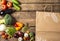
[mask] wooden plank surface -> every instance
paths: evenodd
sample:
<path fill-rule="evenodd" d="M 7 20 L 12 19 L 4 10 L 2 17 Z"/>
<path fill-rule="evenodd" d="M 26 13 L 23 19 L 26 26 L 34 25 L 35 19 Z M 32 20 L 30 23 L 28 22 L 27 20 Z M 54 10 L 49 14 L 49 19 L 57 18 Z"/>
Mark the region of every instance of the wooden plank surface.
<path fill-rule="evenodd" d="M 18 19 L 18 18 L 23 19 L 36 19 L 36 12 L 34 10 L 33 12 L 29 11 L 30 12 L 26 11 L 17 11 L 19 12 L 15 12 L 11 15 L 14 17 Z"/>
<path fill-rule="evenodd" d="M 16 12 L 11 15 L 18 21 L 24 23 L 29 23 L 29 26 L 35 26 L 35 22 L 36 16 L 36 12 L 24 12 L 20 11 L 22 12 Z"/>
<path fill-rule="evenodd" d="M 59 12 L 60 10 L 60 4 L 22 4 L 21 7 L 22 7 L 22 11 L 45 11 L 43 10 L 48 11 L 52 12 L 51 11 L 51 10 L 55 12 Z"/>
<path fill-rule="evenodd" d="M 60 0 L 19 0 L 20 2 L 25 4 L 26 3 L 59 3 L 60 1 Z"/>
<path fill-rule="evenodd" d="M 33 3 L 37 4 L 35 3 L 43 3 L 43 4 L 47 3 L 51 4 L 49 3 L 58 3 L 56 4 L 60 3 L 60 0 L 18 0 L 23 4 L 27 4 L 31 3 L 29 4 Z M 10 1 L 12 0 L 7 0 Z"/>

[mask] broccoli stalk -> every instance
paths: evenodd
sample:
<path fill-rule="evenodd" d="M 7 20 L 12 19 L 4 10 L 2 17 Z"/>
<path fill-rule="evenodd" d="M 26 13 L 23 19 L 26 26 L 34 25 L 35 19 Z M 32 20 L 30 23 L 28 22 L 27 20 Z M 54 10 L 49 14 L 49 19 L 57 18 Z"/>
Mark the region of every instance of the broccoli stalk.
<path fill-rule="evenodd" d="M 2 19 L 0 20 L 0 24 L 2 24 L 6 22 L 4 21 L 6 20 Z"/>
<path fill-rule="evenodd" d="M 12 25 L 13 23 L 13 18 L 8 14 L 6 14 L 3 19 L 0 20 L 0 24 L 4 23 L 4 24 L 8 25 Z"/>

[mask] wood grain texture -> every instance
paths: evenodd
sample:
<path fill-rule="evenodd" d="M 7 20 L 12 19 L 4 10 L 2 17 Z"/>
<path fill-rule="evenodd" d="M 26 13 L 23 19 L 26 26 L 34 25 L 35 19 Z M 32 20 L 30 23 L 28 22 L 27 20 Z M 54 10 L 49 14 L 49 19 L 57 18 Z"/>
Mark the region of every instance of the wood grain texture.
<path fill-rule="evenodd" d="M 36 12 L 16 12 L 11 15 L 18 21 L 24 23 L 29 23 L 30 26 L 35 26 L 35 23 L 36 19 L 35 21 L 36 17 Z"/>
<path fill-rule="evenodd" d="M 19 0 L 19 2 L 24 3 L 22 4 L 29 3 L 59 3 L 60 1 L 60 0 Z M 12 0 L 7 0 L 10 1 Z"/>
<path fill-rule="evenodd" d="M 59 3 L 60 1 L 60 0 L 18 0 L 22 3 Z"/>
<path fill-rule="evenodd" d="M 36 12 L 32 11 L 34 12 L 28 11 L 30 12 L 26 11 L 17 11 L 19 12 L 15 12 L 11 15 L 14 17 L 18 19 L 18 18 L 23 19 L 36 19 Z"/>
<path fill-rule="evenodd" d="M 60 4 L 22 4 L 21 7 L 22 7 L 22 11 L 45 11 L 43 10 L 47 11 L 50 11 L 50 13 L 52 9 L 53 12 L 60 12 Z"/>

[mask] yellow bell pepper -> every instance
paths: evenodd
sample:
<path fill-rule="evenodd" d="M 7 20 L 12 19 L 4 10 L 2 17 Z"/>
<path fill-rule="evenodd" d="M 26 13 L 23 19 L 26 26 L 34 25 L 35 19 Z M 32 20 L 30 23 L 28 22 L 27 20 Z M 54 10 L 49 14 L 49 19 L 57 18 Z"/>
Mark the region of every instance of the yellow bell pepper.
<path fill-rule="evenodd" d="M 23 24 L 19 22 L 16 22 L 15 24 L 15 28 L 18 32 L 19 29 L 20 31 L 23 26 Z"/>
<path fill-rule="evenodd" d="M 17 31 L 21 29 L 21 27 L 17 27 L 15 28 Z"/>
<path fill-rule="evenodd" d="M 19 22 L 17 22 L 15 23 L 19 26 L 17 27 L 23 27 L 23 24 Z"/>

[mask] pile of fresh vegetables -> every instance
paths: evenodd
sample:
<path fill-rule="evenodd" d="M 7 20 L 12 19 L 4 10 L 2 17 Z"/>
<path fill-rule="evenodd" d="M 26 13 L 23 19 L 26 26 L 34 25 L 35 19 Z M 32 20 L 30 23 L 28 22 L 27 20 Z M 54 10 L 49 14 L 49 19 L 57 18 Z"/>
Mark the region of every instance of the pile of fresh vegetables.
<path fill-rule="evenodd" d="M 13 12 L 13 8 L 12 10 L 13 7 L 15 11 L 16 9 L 17 11 L 21 10 L 20 5 L 19 7 L 20 2 L 19 4 L 18 0 L 12 0 L 12 2 L 5 0 L 0 0 L 1 10 L 0 11 L 0 15 L 5 15 L 3 19 L 0 19 L 0 33 L 1 37 L 5 39 L 9 39 L 13 37 L 16 38 L 18 38 L 18 41 L 34 41 L 35 39 L 35 33 L 31 32 L 29 29 L 27 24 L 24 25 L 23 23 L 19 22 L 15 22 L 14 18 L 9 14 Z"/>
<path fill-rule="evenodd" d="M 18 38 L 18 41 L 29 41 L 27 40 L 31 41 L 34 41 L 35 37 L 35 34 L 32 32 L 30 32 L 27 24 L 25 26 L 23 23 L 19 22 L 14 22 L 14 20 L 11 15 L 7 14 L 6 14 L 3 19 L 0 19 L 0 31 L 1 33 L 0 34 L 2 38 L 7 39 L 14 37 L 14 38 Z"/>
<path fill-rule="evenodd" d="M 0 10 L 0 13 L 2 16 L 4 14 L 12 13 L 13 12 L 13 9 L 19 11 L 21 10 L 20 4 L 18 0 L 12 0 L 12 2 L 6 0 L 0 0 L 1 10 Z M 13 9 L 12 8 L 13 8 Z"/>

